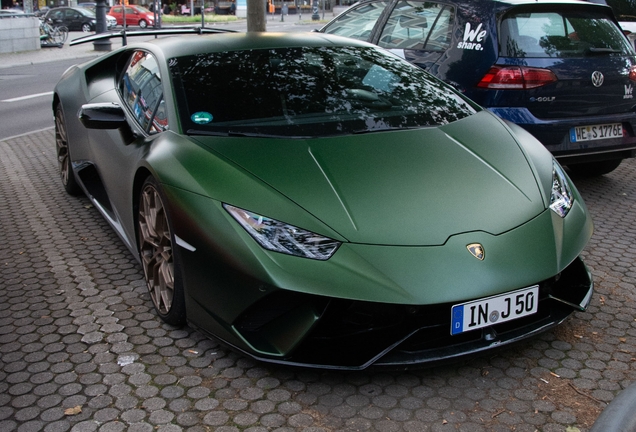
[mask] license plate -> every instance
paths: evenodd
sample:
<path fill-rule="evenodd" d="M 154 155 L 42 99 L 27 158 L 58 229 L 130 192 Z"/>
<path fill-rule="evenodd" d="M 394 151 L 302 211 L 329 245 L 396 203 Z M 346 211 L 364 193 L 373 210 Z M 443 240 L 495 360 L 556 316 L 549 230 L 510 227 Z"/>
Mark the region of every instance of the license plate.
<path fill-rule="evenodd" d="M 454 335 L 492 325 L 508 321 L 536 313 L 538 306 L 538 301 L 539 287 L 537 285 L 530 287 L 500 295 L 455 305 L 452 308 L 451 335 Z"/>
<path fill-rule="evenodd" d="M 614 123 L 612 124 L 606 124 L 576 127 L 575 127 L 570 130 L 570 141 L 573 142 L 589 141 L 603 139 L 623 137 L 623 129 L 621 123 Z"/>

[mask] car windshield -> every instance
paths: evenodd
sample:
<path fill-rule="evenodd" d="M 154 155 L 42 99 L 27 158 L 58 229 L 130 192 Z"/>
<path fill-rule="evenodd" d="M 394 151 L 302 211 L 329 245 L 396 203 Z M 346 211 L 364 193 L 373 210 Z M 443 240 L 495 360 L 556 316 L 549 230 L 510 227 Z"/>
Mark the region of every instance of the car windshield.
<path fill-rule="evenodd" d="M 137 5 L 135 6 L 138 11 L 142 13 L 153 13 L 150 10 L 142 6 Z"/>
<path fill-rule="evenodd" d="M 473 114 L 480 108 L 422 70 L 377 48 L 369 47 L 304 47 L 296 48 L 252 50 L 201 54 L 171 59 L 169 63 L 176 94 L 183 129 L 191 134 L 214 134 L 299 137 L 313 137 L 370 132 L 390 129 L 415 128 L 447 124 Z"/>
<path fill-rule="evenodd" d="M 603 55 L 634 55 L 633 50 L 630 46 L 618 27 L 606 16 L 599 13 L 583 11 L 557 11 L 517 12 L 513 11 L 504 17 L 501 24 L 500 56 L 509 57 L 533 57 L 554 58 L 581 57 Z"/>

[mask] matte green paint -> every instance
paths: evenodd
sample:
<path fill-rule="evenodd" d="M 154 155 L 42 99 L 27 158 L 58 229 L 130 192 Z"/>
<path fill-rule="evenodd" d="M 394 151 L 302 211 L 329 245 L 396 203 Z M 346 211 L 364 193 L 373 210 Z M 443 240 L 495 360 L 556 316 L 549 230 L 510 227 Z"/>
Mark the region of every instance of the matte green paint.
<path fill-rule="evenodd" d="M 201 142 L 223 155 L 306 210 L 352 243 L 395 245 L 441 245 L 452 235 L 462 232 L 480 230 L 497 234 L 513 229 L 545 210 L 544 201 L 526 157 L 510 134 L 491 113 L 482 112 L 444 127 L 306 140 L 199 138 Z M 245 209 L 274 218 L 266 207 L 251 205 Z"/>
<path fill-rule="evenodd" d="M 553 212 L 546 210 L 537 217 L 517 228 L 496 236 L 480 231 L 457 234 L 451 237 L 444 245 L 423 247 L 368 245 L 344 243 L 329 261 L 320 261 L 305 259 L 264 250 L 215 202 L 206 198 L 190 196 L 189 214 L 199 220 L 196 224 L 175 227 L 178 236 L 198 248 L 196 254 L 214 258 L 215 254 L 210 245 L 215 243 L 224 250 L 216 253 L 228 264 L 223 269 L 235 267 L 258 281 L 284 289 L 332 297 L 401 304 L 430 304 L 459 301 L 491 295 L 526 286 L 554 276 L 574 260 L 591 234 L 591 220 L 578 202 L 566 219 L 567 230 L 560 227 L 564 222 L 561 218 L 553 219 Z M 227 298 L 229 302 L 220 309 L 221 319 L 232 322 L 253 299 L 248 294 L 250 288 L 243 286 L 231 289 L 213 284 L 190 284 L 190 293 L 197 301 L 204 302 L 207 296 Z M 486 252 L 486 258 L 483 262 L 476 259 L 465 249 L 469 243 L 481 242 Z M 207 207 L 206 214 L 198 214 L 193 201 L 200 201 L 198 208 Z M 568 230 L 572 239 L 564 243 L 559 234 Z M 212 274 L 200 280 L 215 280 L 216 276 Z"/>

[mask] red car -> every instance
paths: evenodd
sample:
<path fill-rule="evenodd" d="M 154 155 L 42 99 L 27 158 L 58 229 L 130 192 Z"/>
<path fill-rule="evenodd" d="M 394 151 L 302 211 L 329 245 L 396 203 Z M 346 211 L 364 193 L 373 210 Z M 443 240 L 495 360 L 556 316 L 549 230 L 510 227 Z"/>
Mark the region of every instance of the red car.
<path fill-rule="evenodd" d="M 149 26 L 154 27 L 154 13 L 143 7 L 136 5 L 129 5 L 125 7 L 125 14 L 126 26 L 137 25 L 142 28 L 145 28 Z M 124 25 L 124 12 L 122 4 L 111 7 L 108 13 L 117 19 L 117 25 Z"/>

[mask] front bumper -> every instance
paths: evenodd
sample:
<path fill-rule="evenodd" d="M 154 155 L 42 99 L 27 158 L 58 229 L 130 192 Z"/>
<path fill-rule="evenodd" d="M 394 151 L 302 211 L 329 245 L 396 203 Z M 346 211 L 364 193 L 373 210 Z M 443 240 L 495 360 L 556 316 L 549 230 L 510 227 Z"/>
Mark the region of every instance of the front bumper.
<path fill-rule="evenodd" d="M 451 337 L 451 303 L 420 306 L 377 303 L 339 299 L 327 299 L 322 297 L 285 291 L 279 291 L 256 302 L 234 323 L 234 329 L 251 345 L 262 353 L 275 347 L 280 348 L 293 331 L 308 324 L 311 329 L 301 342 L 287 356 L 275 358 L 250 351 L 245 353 L 261 361 L 289 365 L 332 369 L 361 370 L 372 365 L 386 367 L 405 367 L 447 360 L 516 342 L 547 330 L 561 323 L 575 310 L 586 310 L 594 290 L 591 275 L 581 259 L 577 259 L 558 275 L 539 283 L 540 290 L 538 312 L 533 315 L 457 335 Z"/>
<path fill-rule="evenodd" d="M 175 230 L 186 288 L 186 308 L 190 325 L 259 360 L 276 363 L 336 369 L 363 369 L 373 364 L 392 366 L 425 363 L 479 351 L 525 338 L 558 324 L 574 310 L 586 308 L 592 293 L 591 276 L 578 256 L 591 236 L 592 222 L 577 193 L 574 207 L 564 220 L 548 210 L 519 227 L 497 236 L 482 232 L 470 232 L 452 236 L 442 245 L 430 247 L 395 247 L 344 243 L 329 261 L 311 260 L 265 251 L 235 222 L 219 203 L 197 195 L 176 193 L 185 201 L 173 208 Z M 454 336 L 450 335 L 451 305 L 540 284 L 539 312 L 531 316 Z M 466 245 L 474 242 L 484 245 L 487 259 L 479 262 L 466 249 Z M 194 222 L 192 216 L 202 211 L 207 216 Z"/>

